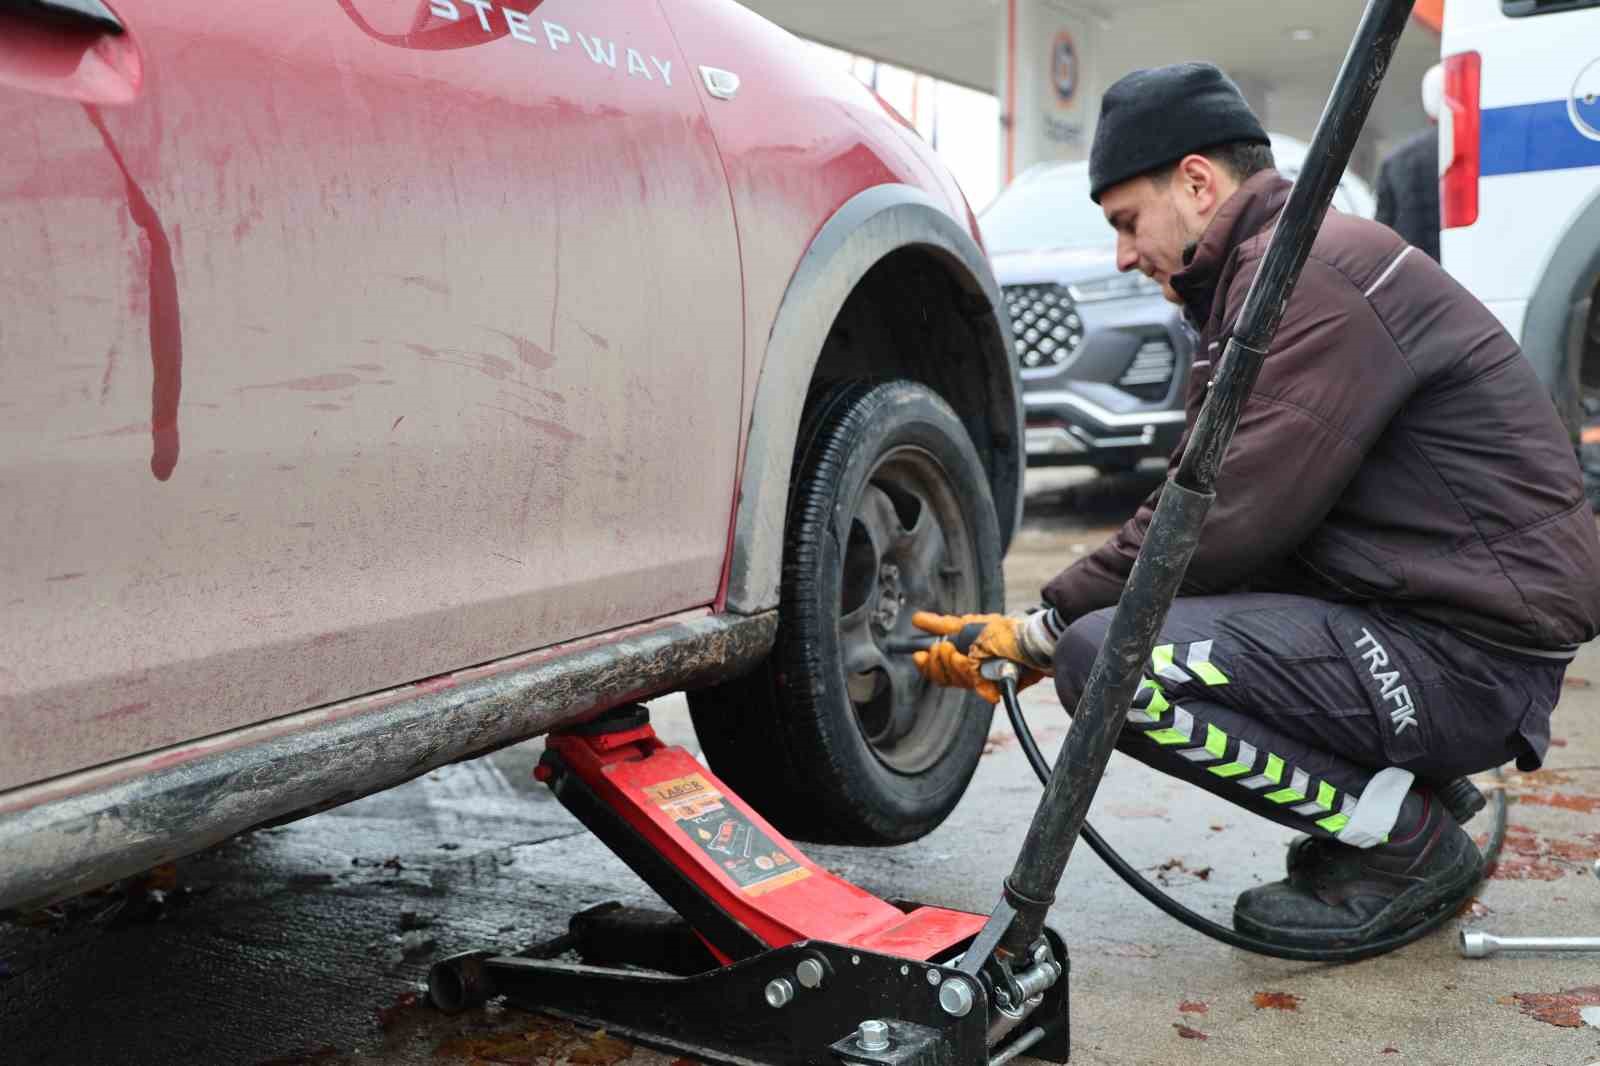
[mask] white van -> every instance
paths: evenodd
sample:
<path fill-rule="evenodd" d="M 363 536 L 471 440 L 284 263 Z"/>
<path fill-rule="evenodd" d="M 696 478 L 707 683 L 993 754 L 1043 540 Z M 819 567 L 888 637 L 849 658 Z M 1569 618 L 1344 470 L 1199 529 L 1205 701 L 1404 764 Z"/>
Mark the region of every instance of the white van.
<path fill-rule="evenodd" d="M 1584 393 L 1600 397 L 1600 0 L 1450 0 L 1445 5 L 1442 46 L 1445 75 L 1445 109 L 1441 116 L 1441 250 L 1444 267 L 1492 310 L 1521 345 L 1573 429 L 1581 425 Z"/>

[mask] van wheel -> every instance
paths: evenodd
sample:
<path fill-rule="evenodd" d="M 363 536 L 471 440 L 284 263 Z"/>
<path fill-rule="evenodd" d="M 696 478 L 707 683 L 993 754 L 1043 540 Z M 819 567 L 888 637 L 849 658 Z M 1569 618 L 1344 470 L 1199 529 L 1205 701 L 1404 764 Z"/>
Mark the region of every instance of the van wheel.
<path fill-rule="evenodd" d="M 940 825 L 962 795 L 974 771 L 989 729 L 992 707 L 970 693 L 931 686 L 918 674 L 908 655 L 887 653 L 885 644 L 918 635 L 909 619 L 920 608 L 952 614 L 1003 609 L 1002 546 L 985 470 L 961 421 L 941 398 L 920 384 L 837 384 L 814 397 L 804 417 L 791 481 L 776 645 L 765 662 L 744 678 L 688 694 L 694 724 L 709 767 L 787 835 L 819 842 L 883 845 L 915 840 Z"/>

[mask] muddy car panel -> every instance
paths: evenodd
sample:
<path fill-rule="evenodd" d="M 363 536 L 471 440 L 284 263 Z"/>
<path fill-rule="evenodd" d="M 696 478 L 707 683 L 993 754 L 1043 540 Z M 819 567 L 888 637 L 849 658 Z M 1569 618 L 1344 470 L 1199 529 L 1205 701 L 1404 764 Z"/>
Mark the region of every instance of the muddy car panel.
<path fill-rule="evenodd" d="M 901 374 L 939 384 L 989 461 L 1008 535 L 1020 506 L 1021 406 L 996 287 L 965 201 L 929 149 L 844 72 L 820 72 L 801 43 L 726 0 L 631 0 L 598 8 L 571 0 L 344 0 L 328 5 L 125 1 L 113 5 L 123 31 L 0 12 L 0 115 L 13 136 L 0 164 L 0 235 L 9 250 L 0 296 L 0 758 L 0 910 L 56 899 L 250 829 L 334 805 L 612 706 L 746 671 L 772 647 L 785 494 L 800 409 L 818 374 Z M 898 254 L 945 272 L 962 296 L 958 322 L 982 357 L 956 365 L 936 351 L 921 366 L 817 365 L 834 319 L 861 278 Z M 742 74 L 743 91 L 719 98 L 703 67 Z"/>
<path fill-rule="evenodd" d="M 140 67 L 135 98 L 116 106 L 0 89 L 12 146 L 0 162 L 0 228 L 11 251 L 1 380 L 6 612 L 0 789 L 712 601 L 725 554 L 739 425 L 742 346 L 738 241 L 720 164 L 694 80 L 655 4 L 539 4 L 537 41 L 511 34 L 498 8 L 449 20 L 413 4 L 352 0 L 345 5 L 119 4 Z"/>

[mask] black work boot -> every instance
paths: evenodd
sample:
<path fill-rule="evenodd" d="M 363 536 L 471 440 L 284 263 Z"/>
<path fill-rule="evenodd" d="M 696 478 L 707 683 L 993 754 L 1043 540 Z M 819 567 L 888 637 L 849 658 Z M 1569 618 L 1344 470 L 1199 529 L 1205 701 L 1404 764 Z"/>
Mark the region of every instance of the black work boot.
<path fill-rule="evenodd" d="M 1428 792 L 1413 793 L 1389 842 L 1362 850 L 1330 840 L 1292 846 L 1288 879 L 1244 891 L 1235 904 L 1234 927 L 1240 932 L 1279 944 L 1303 947 L 1360 945 L 1404 930 L 1442 909 L 1460 904 L 1477 884 L 1483 860 L 1473 840 Z"/>

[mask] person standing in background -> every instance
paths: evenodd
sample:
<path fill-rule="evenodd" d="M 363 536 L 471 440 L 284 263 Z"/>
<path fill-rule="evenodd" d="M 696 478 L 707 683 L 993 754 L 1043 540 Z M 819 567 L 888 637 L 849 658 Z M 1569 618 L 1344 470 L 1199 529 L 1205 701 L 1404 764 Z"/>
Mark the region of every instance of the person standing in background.
<path fill-rule="evenodd" d="M 1422 250 L 1436 261 L 1440 260 L 1439 142 L 1437 126 L 1442 101 L 1443 81 L 1442 65 L 1435 64 L 1422 79 L 1422 101 L 1430 123 L 1429 128 L 1414 135 L 1399 146 L 1382 164 L 1378 179 L 1376 221 L 1392 228 L 1409 243 Z"/>

